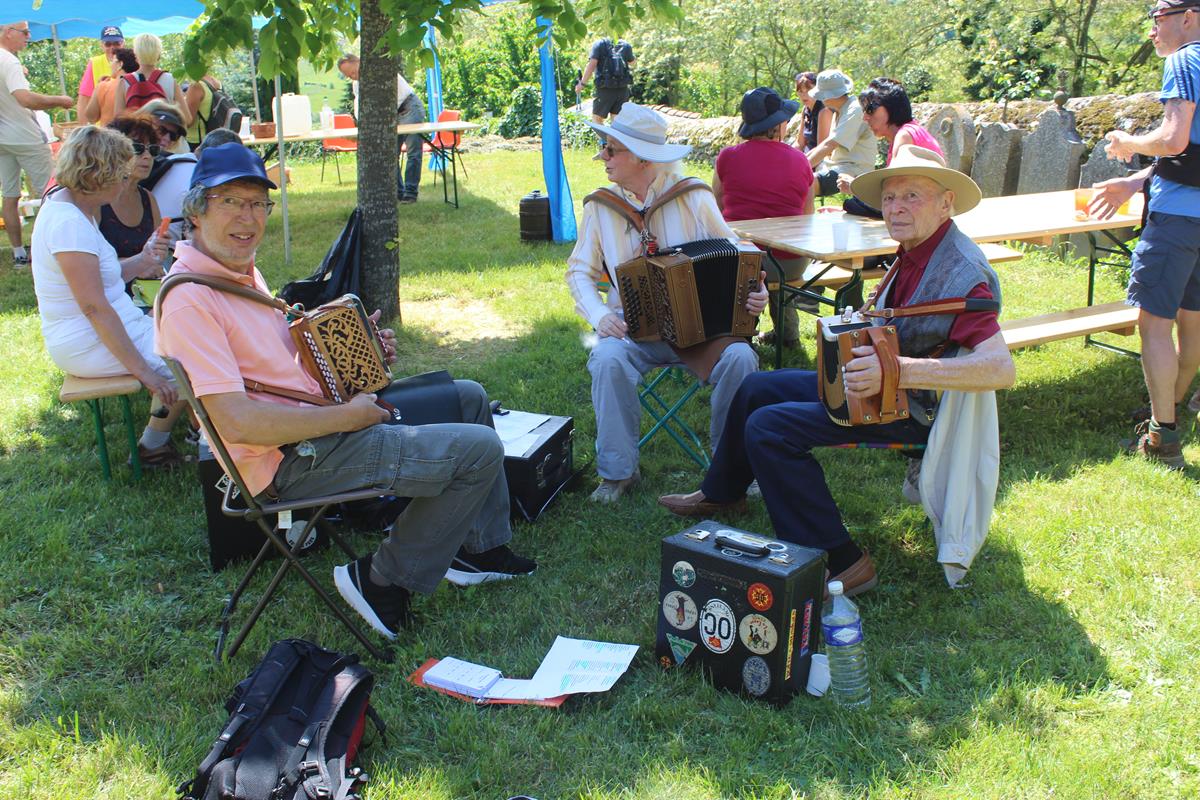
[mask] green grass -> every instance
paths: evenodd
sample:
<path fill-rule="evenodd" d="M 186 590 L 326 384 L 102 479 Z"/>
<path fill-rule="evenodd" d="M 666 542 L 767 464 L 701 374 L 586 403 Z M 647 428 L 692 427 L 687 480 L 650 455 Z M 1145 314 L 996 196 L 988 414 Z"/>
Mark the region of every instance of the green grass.
<path fill-rule="evenodd" d="M 1127 410 L 1142 403 L 1139 365 L 1075 340 L 1018 353 L 1018 385 L 999 395 L 1003 457 L 1000 490 L 991 534 L 962 591 L 947 590 L 924 515 L 899 501 L 904 462 L 880 451 L 821 452 L 820 458 L 854 535 L 877 559 L 882 585 L 862 598 L 875 703 L 866 713 L 848 713 L 803 695 L 781 711 L 712 689 L 693 672 L 660 672 L 653 655 L 659 540 L 682 526 L 653 502 L 659 493 L 693 489 L 701 475 L 668 441 L 656 441 L 643 453 L 644 488 L 619 508 L 596 508 L 585 500 L 590 485 L 566 495 L 536 525 L 516 525 L 515 544 L 541 564 L 533 579 L 460 591 L 446 585 L 416 605 L 422 624 L 398 640 L 395 665 L 377 664 L 376 704 L 391 726 L 389 738 L 364 751 L 373 799 L 504 798 L 524 791 L 541 800 L 643 798 L 1169 798 L 1200 796 L 1197 564 L 1200 556 L 1196 467 L 1179 475 L 1117 453 Z M 208 571 L 203 511 L 192 472 L 152 476 L 135 485 L 122 465 L 109 485 L 99 479 L 89 414 L 55 399 L 61 377 L 44 353 L 29 275 L 0 270 L 0 491 L 0 798 L 160 798 L 190 774 L 226 716 L 220 704 L 274 638 L 305 635 L 335 648 L 354 649 L 355 642 L 325 615 L 301 581 L 289 579 L 233 663 L 212 663 L 215 615 L 238 575 Z M 575 417 L 577 462 L 590 458 L 594 428 L 580 322 L 562 280 L 569 245 L 527 245 L 518 241 L 518 198 L 542 184 L 536 152 L 469 156 L 460 211 L 443 204 L 427 173 L 420 203 L 400 209 L 401 373 L 440 368 L 480 381 L 507 406 Z M 428 656 L 456 655 L 529 677 L 556 634 L 640 644 L 632 669 L 609 694 L 574 697 L 560 710 L 517 707 L 480 709 L 410 686 L 404 678 Z M 319 165 L 300 165 L 291 195 L 295 259 L 283 265 L 279 216 L 272 217 L 260 262 L 272 286 L 312 271 L 354 203 L 353 184 L 318 183 Z M 1023 261 L 1000 266 L 1008 315 L 1036 313 L 1083 303 L 1086 271 L 1032 249 Z M 602 178 L 584 155 L 569 153 L 567 163 L 576 202 Z M 307 562 L 326 582 L 337 557 L 327 550 Z M 769 521 L 760 503 L 739 524 L 768 533 Z M 115 462 L 127 457 L 117 422 L 107 430 Z M 1104 274 L 1103 299 L 1120 297 L 1119 275 Z M 693 405 L 690 420 L 705 431 L 704 404 Z M 1198 465 L 1200 450 L 1192 433 L 1184 455 Z M 787 362 L 807 364 L 811 338 Z"/>

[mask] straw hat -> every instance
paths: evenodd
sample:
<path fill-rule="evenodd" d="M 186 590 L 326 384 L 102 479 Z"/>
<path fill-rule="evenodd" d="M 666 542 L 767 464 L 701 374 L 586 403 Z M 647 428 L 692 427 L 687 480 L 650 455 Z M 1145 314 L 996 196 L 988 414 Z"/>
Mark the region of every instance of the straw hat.
<path fill-rule="evenodd" d="M 898 149 L 888 166 L 856 177 L 851 184 L 852 193 L 870 206 L 881 208 L 882 183 L 889 178 L 903 176 L 920 176 L 929 178 L 954 194 L 953 216 L 963 213 L 977 206 L 982 197 L 980 189 L 968 175 L 947 167 L 942 157 L 932 150 L 914 145 L 904 145 Z"/>
<path fill-rule="evenodd" d="M 604 136 L 614 138 L 625 146 L 637 157 L 646 161 L 663 163 L 681 159 L 693 150 L 690 145 L 668 144 L 666 139 L 667 121 L 662 115 L 648 108 L 626 101 L 610 126 L 587 121 L 589 126 Z"/>

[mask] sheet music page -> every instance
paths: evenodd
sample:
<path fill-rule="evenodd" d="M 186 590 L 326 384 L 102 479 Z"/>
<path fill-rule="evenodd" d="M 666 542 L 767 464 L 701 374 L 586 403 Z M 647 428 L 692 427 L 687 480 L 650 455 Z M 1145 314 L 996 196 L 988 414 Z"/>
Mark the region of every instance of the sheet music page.
<path fill-rule="evenodd" d="M 550 416 L 520 411 L 510 410 L 500 415 L 493 415 L 493 422 L 496 430 L 502 441 L 506 443 L 531 432 L 545 422 L 550 420 Z"/>
<path fill-rule="evenodd" d="M 501 678 L 501 672 L 496 669 L 450 657 L 442 659 L 425 673 L 424 678 L 425 682 L 434 686 L 474 697 L 483 697 Z"/>
<path fill-rule="evenodd" d="M 626 671 L 638 649 L 638 645 L 631 645 L 572 639 L 567 637 L 558 636 L 531 681 L 540 698 L 556 697 L 565 694 L 608 691 Z"/>

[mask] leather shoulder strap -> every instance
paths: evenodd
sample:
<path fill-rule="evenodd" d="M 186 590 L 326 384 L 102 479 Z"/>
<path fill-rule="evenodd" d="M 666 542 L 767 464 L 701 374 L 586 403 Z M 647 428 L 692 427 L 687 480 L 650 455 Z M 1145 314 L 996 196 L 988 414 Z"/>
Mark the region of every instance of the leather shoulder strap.
<path fill-rule="evenodd" d="M 703 181 L 695 177 L 684 177 L 644 209 L 643 216 L 648 221 L 652 214 L 682 195 L 697 190 L 705 190 L 712 193 L 711 187 Z"/>
<path fill-rule="evenodd" d="M 155 300 L 155 319 L 161 319 L 161 307 L 164 299 L 170 290 L 182 284 L 193 283 L 204 285 L 214 289 L 243 297 L 286 313 L 291 310 L 285 302 L 231 280 L 220 277 L 187 272 L 169 274 L 162 282 Z"/>
<path fill-rule="evenodd" d="M 644 214 L 617 193 L 606 187 L 596 190 L 586 196 L 583 200 L 585 207 L 588 202 L 595 201 L 608 207 L 629 221 L 637 231 L 641 232 L 644 228 Z"/>

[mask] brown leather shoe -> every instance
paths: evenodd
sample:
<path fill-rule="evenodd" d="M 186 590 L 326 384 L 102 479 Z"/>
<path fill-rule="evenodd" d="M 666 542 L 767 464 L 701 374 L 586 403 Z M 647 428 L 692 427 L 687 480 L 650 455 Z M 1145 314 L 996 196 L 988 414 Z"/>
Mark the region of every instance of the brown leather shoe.
<path fill-rule="evenodd" d="M 824 595 L 825 600 L 829 599 L 827 584 L 832 581 L 841 581 L 843 585 L 843 594 L 847 597 L 853 597 L 874 588 L 878 582 L 876 571 L 868 551 L 863 550 L 863 555 L 856 562 L 839 574 L 828 578 Z"/>
<path fill-rule="evenodd" d="M 744 513 L 747 509 L 746 497 L 727 503 L 719 503 L 707 500 L 702 491 L 698 490 L 688 494 L 675 494 L 660 496 L 658 503 L 677 515 L 688 517 L 707 517 L 724 512 L 729 513 Z"/>

